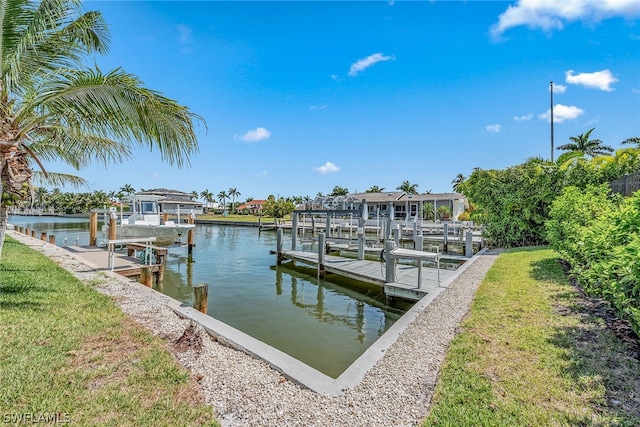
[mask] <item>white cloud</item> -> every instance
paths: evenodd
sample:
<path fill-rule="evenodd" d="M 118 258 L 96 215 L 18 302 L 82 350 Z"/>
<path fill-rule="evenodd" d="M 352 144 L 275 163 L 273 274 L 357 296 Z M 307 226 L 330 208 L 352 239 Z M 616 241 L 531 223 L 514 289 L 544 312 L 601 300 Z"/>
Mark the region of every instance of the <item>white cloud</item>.
<path fill-rule="evenodd" d="M 614 90 L 609 86 L 619 80 L 614 78 L 609 69 L 604 70 L 591 73 L 586 73 L 574 74 L 573 69 L 565 72 L 567 83 L 577 84 L 592 88 L 596 88 L 605 91 L 610 91 Z"/>
<path fill-rule="evenodd" d="M 335 164 L 329 161 L 328 161 L 322 166 L 318 167 L 314 169 L 315 172 L 323 175 L 332 172 L 336 172 L 340 170 Z"/>
<path fill-rule="evenodd" d="M 567 120 L 571 120 L 575 119 L 584 113 L 584 111 L 578 107 L 574 106 L 567 106 L 560 104 L 556 104 L 554 107 L 554 122 L 561 123 Z M 539 115 L 540 119 L 550 120 L 550 110 L 548 110 L 544 113 Z"/>
<path fill-rule="evenodd" d="M 638 88 L 633 88 L 632 91 L 632 93 L 636 94 L 640 94 L 640 89 Z"/>
<path fill-rule="evenodd" d="M 268 170 L 264 170 L 260 172 L 256 175 L 259 176 L 268 176 L 269 173 Z"/>
<path fill-rule="evenodd" d="M 327 105 L 325 104 L 321 105 L 312 105 L 308 108 L 312 110 L 321 109 L 319 110 L 328 108 L 327 107 Z"/>
<path fill-rule="evenodd" d="M 523 25 L 531 29 L 539 28 L 545 31 L 563 28 L 565 23 L 577 21 L 584 21 L 592 23 L 616 16 L 622 16 L 628 18 L 634 18 L 640 16 L 640 9 L 638 5 L 638 0 L 518 0 L 517 5 L 511 5 L 498 17 L 498 22 L 491 27 L 491 33 L 494 37 L 498 37 L 505 31 L 511 28 Z"/>
<path fill-rule="evenodd" d="M 529 121 L 532 119 L 533 115 L 532 113 L 528 113 L 530 114 L 519 116 L 514 116 L 514 120 L 517 122 Z"/>
<path fill-rule="evenodd" d="M 176 26 L 179 34 L 179 41 L 182 43 L 186 43 L 190 41 L 191 39 L 192 31 L 191 27 L 188 26 L 183 24 L 180 24 Z"/>
<path fill-rule="evenodd" d="M 259 127 L 254 130 L 250 130 L 243 135 L 238 137 L 237 135 L 235 138 L 240 139 L 246 142 L 257 142 L 262 140 L 267 139 L 271 136 L 270 132 L 264 127 Z"/>
<path fill-rule="evenodd" d="M 567 86 L 559 84 L 555 84 L 554 82 L 553 88 L 553 92 L 556 93 L 563 93 L 567 90 Z"/>
<path fill-rule="evenodd" d="M 348 75 L 354 77 L 359 73 L 379 62 L 392 60 L 393 57 L 384 55 L 380 53 L 376 53 L 364 58 L 359 60 L 351 65 Z"/>
<path fill-rule="evenodd" d="M 497 124 L 492 124 L 494 125 L 489 125 L 484 128 L 490 133 L 498 133 L 501 129 L 501 125 Z"/>

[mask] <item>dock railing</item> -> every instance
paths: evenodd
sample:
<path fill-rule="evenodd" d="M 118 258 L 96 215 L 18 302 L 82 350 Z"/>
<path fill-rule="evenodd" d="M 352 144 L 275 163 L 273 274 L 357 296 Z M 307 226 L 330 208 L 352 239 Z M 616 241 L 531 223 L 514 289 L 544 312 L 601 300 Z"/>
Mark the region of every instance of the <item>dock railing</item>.
<path fill-rule="evenodd" d="M 113 270 L 115 266 L 114 257 L 115 259 L 115 250 L 116 246 L 121 245 L 125 245 L 131 243 L 145 243 L 145 251 L 151 247 L 152 243 L 158 239 L 155 237 L 146 237 L 144 238 L 116 239 L 111 239 L 106 241 L 107 245 L 108 253 L 108 269 Z M 151 257 L 147 257 L 146 263 L 149 265 L 151 264 Z"/>

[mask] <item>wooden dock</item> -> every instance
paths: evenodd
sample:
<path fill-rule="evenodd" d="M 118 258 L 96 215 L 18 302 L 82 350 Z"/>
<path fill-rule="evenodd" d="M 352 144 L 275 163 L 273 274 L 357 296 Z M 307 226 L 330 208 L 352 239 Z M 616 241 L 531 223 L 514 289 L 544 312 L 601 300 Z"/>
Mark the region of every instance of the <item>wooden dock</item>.
<path fill-rule="evenodd" d="M 127 255 L 127 253 L 115 252 L 112 259 L 113 265 L 112 271 L 126 277 L 141 277 L 143 274 L 143 268 L 150 267 L 152 272 L 156 277 L 157 282 L 162 281 L 164 269 L 164 264 L 143 264 L 139 258 Z M 109 253 L 107 249 L 102 247 L 86 246 L 69 246 L 63 248 L 93 265 L 98 270 L 109 270 Z"/>
<path fill-rule="evenodd" d="M 417 300 L 445 283 L 454 275 L 455 271 L 426 267 L 422 267 L 421 277 L 422 282 L 418 284 L 419 268 L 415 265 L 397 263 L 394 270 L 396 279 L 392 282 L 387 282 L 385 275 L 386 266 L 382 262 L 353 259 L 329 255 L 325 255 L 322 267 L 324 273 L 331 273 L 357 280 L 378 285 L 383 287 L 387 296 Z M 281 259 L 285 259 L 318 267 L 318 254 L 314 252 L 284 250 L 280 254 Z"/>

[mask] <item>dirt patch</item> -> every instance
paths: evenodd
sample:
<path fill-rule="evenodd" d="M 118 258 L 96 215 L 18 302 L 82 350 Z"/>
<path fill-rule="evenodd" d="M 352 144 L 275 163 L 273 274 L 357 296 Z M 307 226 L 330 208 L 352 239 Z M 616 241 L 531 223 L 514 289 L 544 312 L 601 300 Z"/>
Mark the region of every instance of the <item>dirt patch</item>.
<path fill-rule="evenodd" d="M 188 327 L 185 330 L 181 336 L 177 339 L 173 345 L 174 350 L 178 352 L 186 352 L 191 350 L 195 352 L 196 354 L 200 354 L 202 350 L 202 337 L 200 332 L 196 328 L 194 322 L 190 322 Z"/>
<path fill-rule="evenodd" d="M 561 306 L 556 307 L 556 311 L 560 314 L 568 314 L 568 312 L 575 310 L 583 315 L 600 319 L 604 322 L 605 328 L 621 341 L 624 345 L 626 355 L 640 361 L 640 339 L 633 329 L 628 321 L 620 318 L 616 313 L 614 309 L 609 302 L 601 298 L 592 297 L 586 294 L 576 279 L 569 274 L 570 266 L 564 261 L 560 261 L 562 267 L 576 293 L 577 301 L 575 308 L 571 309 L 567 307 Z"/>

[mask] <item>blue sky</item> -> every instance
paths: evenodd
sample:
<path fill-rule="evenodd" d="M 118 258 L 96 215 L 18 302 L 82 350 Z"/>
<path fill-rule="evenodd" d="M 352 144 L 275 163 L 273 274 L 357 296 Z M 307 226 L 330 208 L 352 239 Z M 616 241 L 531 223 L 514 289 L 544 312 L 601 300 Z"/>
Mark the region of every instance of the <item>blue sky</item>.
<path fill-rule="evenodd" d="M 179 101 L 204 118 L 207 126 L 198 126 L 199 152 L 187 169 L 178 169 L 161 162 L 158 152 L 137 149 L 134 161 L 118 165 L 88 167 L 80 172 L 93 190 L 112 191 L 130 183 L 135 189 L 165 187 L 189 192 L 207 189 L 215 194 L 234 186 L 241 194 L 240 199 L 327 194 L 337 185 L 359 193 L 375 185 L 394 191 L 405 179 L 418 186 L 418 191 L 449 192 L 456 174 L 469 175 L 473 168 L 505 168 L 535 156 L 550 157 L 549 82 L 554 81 L 555 144 L 560 145 L 595 126 L 592 136 L 617 149 L 625 138 L 640 136 L 640 0 L 579 1 L 526 0 L 516 1 L 449 1 L 399 2 L 348 2 L 88 1 L 84 8 L 102 11 L 111 31 L 111 52 L 94 60 L 103 71 L 117 67 L 139 76 L 147 86 Z"/>

